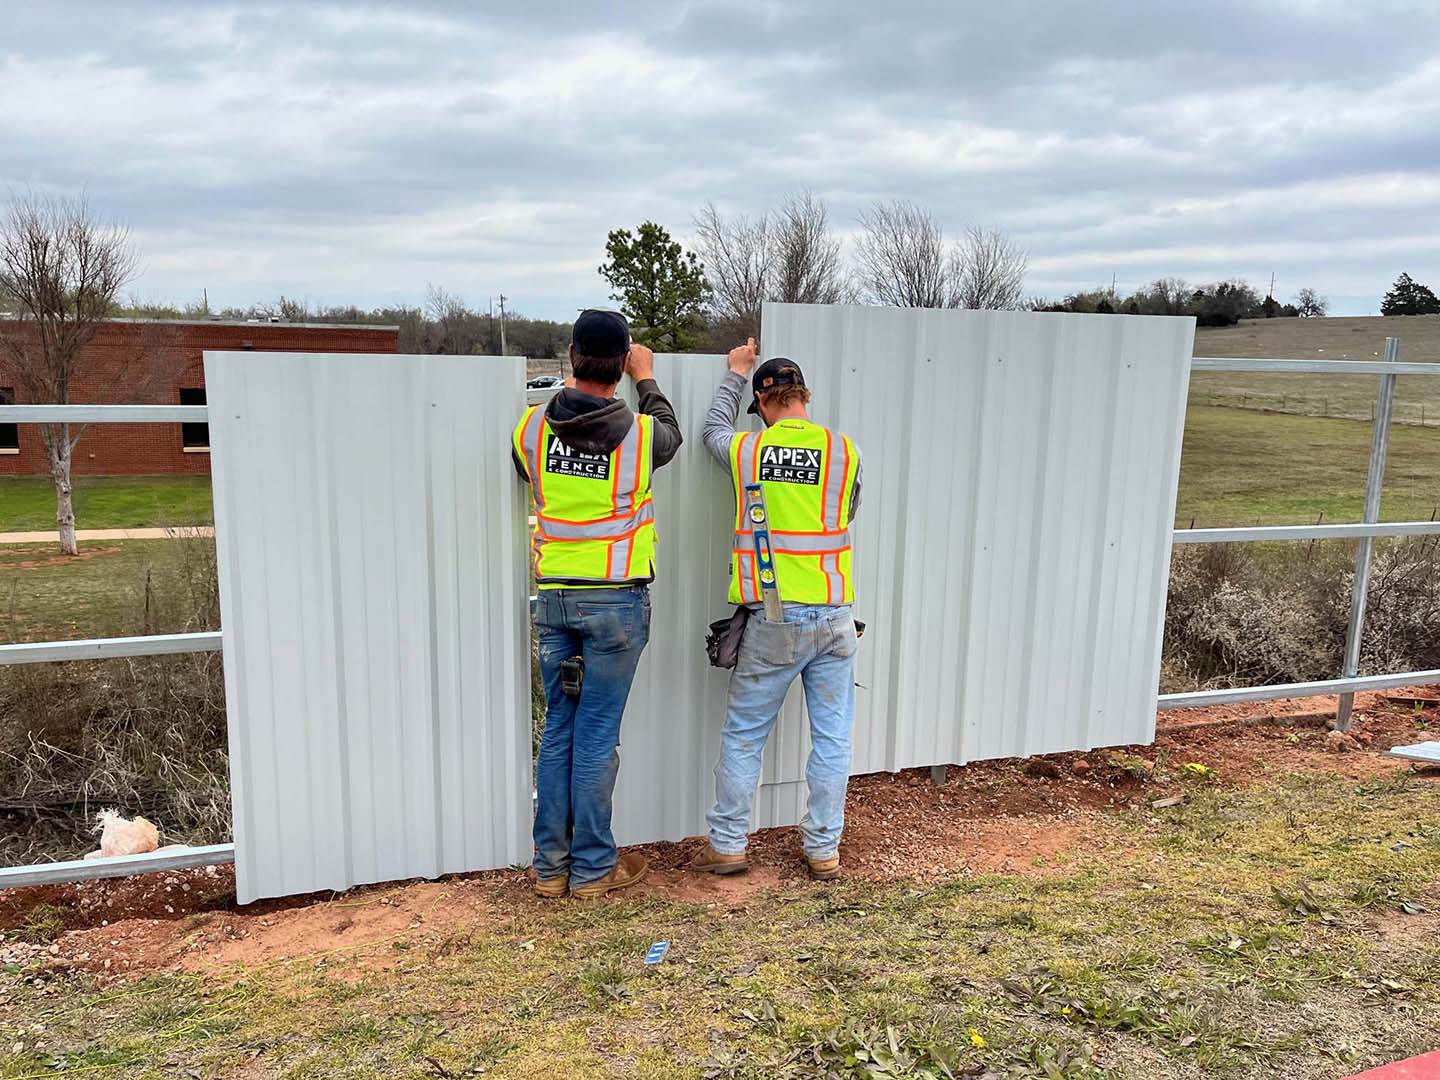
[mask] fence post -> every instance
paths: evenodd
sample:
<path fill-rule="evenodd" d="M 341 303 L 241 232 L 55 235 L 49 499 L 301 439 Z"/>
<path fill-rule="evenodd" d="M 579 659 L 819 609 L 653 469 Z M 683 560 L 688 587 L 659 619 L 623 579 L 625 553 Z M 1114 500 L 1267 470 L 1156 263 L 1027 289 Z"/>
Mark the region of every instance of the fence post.
<path fill-rule="evenodd" d="M 1382 373 L 1373 410 L 1374 423 L 1363 516 L 1364 523 L 1375 523 L 1379 521 L 1380 504 L 1391 423 L 1396 375 Z M 1350 619 L 1348 623 L 1342 677 L 1355 677 L 1358 673 L 1360 652 L 1374 541 L 1374 537 L 1364 537 L 1359 541 L 1356 559 Z M 1341 732 L 1349 730 L 1353 708 L 1354 692 L 1340 694 L 1336 726 Z M 1384 360 L 1390 363 L 1399 362 L 1399 338 L 1390 337 L 1386 339 Z"/>

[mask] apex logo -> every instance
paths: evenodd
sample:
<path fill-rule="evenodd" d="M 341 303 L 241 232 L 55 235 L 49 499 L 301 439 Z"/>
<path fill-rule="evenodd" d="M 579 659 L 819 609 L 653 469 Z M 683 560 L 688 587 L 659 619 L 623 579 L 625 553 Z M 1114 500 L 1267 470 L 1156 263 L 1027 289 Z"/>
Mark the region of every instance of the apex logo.
<path fill-rule="evenodd" d="M 583 453 L 570 447 L 561 441 L 557 435 L 551 433 L 547 443 L 545 473 L 606 480 L 610 478 L 610 456 Z"/>
<path fill-rule="evenodd" d="M 824 453 L 818 449 L 772 445 L 761 447 L 759 479 L 763 482 L 791 483 L 819 485 Z"/>

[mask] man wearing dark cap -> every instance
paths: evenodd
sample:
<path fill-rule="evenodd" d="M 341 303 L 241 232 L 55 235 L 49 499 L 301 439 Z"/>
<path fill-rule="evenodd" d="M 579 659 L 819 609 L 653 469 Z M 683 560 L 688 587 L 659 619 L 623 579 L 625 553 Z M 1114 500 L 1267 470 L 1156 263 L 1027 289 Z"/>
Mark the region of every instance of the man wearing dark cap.
<path fill-rule="evenodd" d="M 819 879 L 835 878 L 840 872 L 839 846 L 850 767 L 857 637 L 852 611 L 854 584 L 849 528 L 860 503 L 860 453 L 850 438 L 812 422 L 807 413 L 811 395 L 798 364 L 784 357 L 773 358 L 753 370 L 751 412 L 764 421 L 764 431 L 735 432 L 735 424 L 746 381 L 756 361 L 754 338 L 729 353 L 727 372 L 713 399 L 704 428 L 705 446 L 730 473 L 736 505 L 735 536 L 731 554 L 730 601 L 751 609 L 730 681 L 720 758 L 715 770 L 716 802 L 708 817 L 709 841 L 690 864 L 694 869 L 722 875 L 746 870 L 748 838 L 765 745 L 792 683 L 799 677 L 804 687 L 812 745 L 806 768 L 808 803 L 799 831 L 810 874 Z M 746 487 L 757 483 L 763 491 L 769 527 L 771 568 L 757 557 L 753 521 L 745 511 Z M 768 621 L 761 601 L 771 573 L 782 604 L 783 620 Z"/>
<path fill-rule="evenodd" d="M 650 623 L 649 583 L 654 579 L 655 526 L 651 474 L 674 457 L 683 440 L 673 409 L 653 379 L 653 351 L 631 344 L 626 320 L 616 312 L 591 309 L 576 318 L 569 351 L 574 379 L 545 405 L 528 407 L 512 435 L 512 453 L 520 477 L 531 485 L 536 519 L 531 563 L 538 590 L 536 617 L 540 666 L 547 702 L 546 724 L 537 761 L 534 854 L 535 891 L 543 897 L 598 897 L 641 880 L 649 867 L 638 851 L 619 857 L 611 832 L 612 798 L 619 762 L 618 748 L 621 719 L 638 661 L 648 640 Z M 625 372 L 634 380 L 639 402 L 638 416 L 614 394 Z"/>

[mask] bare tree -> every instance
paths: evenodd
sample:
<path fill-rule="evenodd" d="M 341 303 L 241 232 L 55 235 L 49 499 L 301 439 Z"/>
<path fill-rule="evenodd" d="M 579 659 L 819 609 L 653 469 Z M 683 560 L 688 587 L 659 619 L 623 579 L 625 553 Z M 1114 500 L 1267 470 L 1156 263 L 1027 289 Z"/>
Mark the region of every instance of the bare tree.
<path fill-rule="evenodd" d="M 928 211 L 908 201 L 899 200 L 889 203 L 878 203 L 858 216 L 862 231 L 856 245 L 858 283 L 875 303 L 892 306 L 935 308 L 950 306 L 954 293 L 952 260 L 947 256 L 942 226 Z"/>
<path fill-rule="evenodd" d="M 830 231 L 827 204 L 806 190 L 787 197 L 777 212 L 771 232 L 772 282 L 767 298 L 792 303 L 841 303 L 852 299 L 854 290 L 842 258 L 841 243 Z"/>
<path fill-rule="evenodd" d="M 469 310 L 463 299 L 442 287 L 427 283 L 424 296 L 424 312 L 433 324 L 434 338 L 432 345 L 426 351 L 444 354 L 467 355 L 473 353 L 481 338 L 478 316 Z"/>
<path fill-rule="evenodd" d="M 802 303 L 839 303 L 851 299 L 854 291 L 842 255 L 840 240 L 831 233 L 827 205 L 807 190 L 787 196 L 778 209 L 753 218 L 742 215 L 725 217 L 709 202 L 694 219 L 712 295 L 710 316 L 722 341 L 759 335 L 763 303 L 768 300 Z"/>
<path fill-rule="evenodd" d="M 725 218 L 712 203 L 707 203 L 695 219 L 700 251 L 711 288 L 711 315 L 739 339 L 758 335 L 762 303 L 770 296 L 771 239 L 769 214 L 753 219 L 741 215 Z"/>
<path fill-rule="evenodd" d="M 1322 317 L 1327 315 L 1329 302 L 1327 297 L 1322 296 L 1314 288 L 1306 287 L 1299 290 L 1295 297 L 1295 304 L 1301 317 Z"/>
<path fill-rule="evenodd" d="M 0 352 L 29 403 L 67 404 L 87 347 L 114 306 L 120 291 L 136 272 L 137 262 L 126 227 L 97 220 L 83 197 L 65 198 L 30 194 L 14 197 L 0 225 L 0 291 L 16 315 L 0 327 Z M 57 500 L 56 517 L 62 553 L 77 554 L 71 473 L 72 453 L 82 431 L 64 423 L 41 426 Z M 107 383 L 118 388 L 125 384 L 111 377 Z"/>
<path fill-rule="evenodd" d="M 1005 310 L 1018 308 L 1022 302 L 1027 256 L 999 229 L 969 225 L 956 243 L 951 255 L 951 278 L 954 290 L 950 306 L 974 309 Z"/>

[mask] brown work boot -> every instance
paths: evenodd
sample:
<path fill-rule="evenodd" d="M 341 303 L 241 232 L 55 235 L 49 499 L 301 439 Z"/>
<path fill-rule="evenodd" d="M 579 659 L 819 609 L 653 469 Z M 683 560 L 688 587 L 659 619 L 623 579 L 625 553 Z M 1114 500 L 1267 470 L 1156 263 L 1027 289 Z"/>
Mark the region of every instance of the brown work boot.
<path fill-rule="evenodd" d="M 569 874 L 562 874 L 557 876 L 543 878 L 535 877 L 532 887 L 535 895 L 548 899 L 555 899 L 564 897 L 568 893 L 569 879 Z"/>
<path fill-rule="evenodd" d="M 691 870 L 719 875 L 726 875 L 741 872 L 748 869 L 750 864 L 746 853 L 734 854 L 717 853 L 708 842 L 695 855 L 688 865 Z"/>
<path fill-rule="evenodd" d="M 591 899 L 603 897 L 610 892 L 625 888 L 635 884 L 645 877 L 649 870 L 648 860 L 640 852 L 629 852 L 620 856 L 611 872 L 602 878 L 570 889 L 570 896 L 579 899 Z"/>
<path fill-rule="evenodd" d="M 807 856 L 806 860 L 811 877 L 817 880 L 831 880 L 837 878 L 840 873 L 840 859 L 837 855 L 831 858 L 822 860 L 813 859 Z"/>

